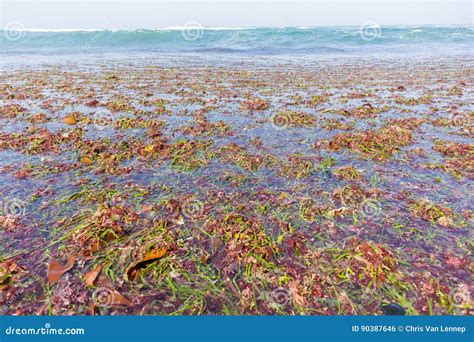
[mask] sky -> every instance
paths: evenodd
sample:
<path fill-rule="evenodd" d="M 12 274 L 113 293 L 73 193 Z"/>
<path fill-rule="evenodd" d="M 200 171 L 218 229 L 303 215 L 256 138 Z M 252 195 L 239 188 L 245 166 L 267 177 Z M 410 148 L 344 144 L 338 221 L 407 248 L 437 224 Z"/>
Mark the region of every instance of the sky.
<path fill-rule="evenodd" d="M 450 24 L 460 25 L 473 24 L 473 0 L 452 1 L 404 0 L 372 0 L 364 1 L 352 0 L 338 1 L 320 0 L 292 2 L 286 1 L 209 1 L 176 1 L 144 0 L 140 1 L 122 0 L 83 1 L 63 0 L 44 1 L 40 0 L 0 0 L 0 26 L 3 28 L 13 22 L 27 29 L 133 29 L 144 28 L 149 29 L 182 26 L 193 24 L 209 27 L 288 26 L 323 26 L 362 25 L 368 22 L 374 22 L 380 25 L 405 25 Z"/>

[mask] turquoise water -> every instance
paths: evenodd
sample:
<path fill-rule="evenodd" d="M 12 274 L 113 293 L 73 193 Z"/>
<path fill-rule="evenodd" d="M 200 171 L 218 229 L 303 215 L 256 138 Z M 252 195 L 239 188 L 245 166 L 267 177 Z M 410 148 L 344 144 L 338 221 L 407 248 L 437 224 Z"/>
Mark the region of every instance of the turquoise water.
<path fill-rule="evenodd" d="M 1 54 L 60 54 L 122 52 L 197 53 L 212 54 L 274 55 L 297 54 L 335 54 L 412 53 L 437 52 L 472 54 L 474 43 L 474 26 L 403 26 L 380 27 L 373 24 L 359 27 L 270 28 L 262 28 L 228 29 L 193 27 L 153 30 L 80 30 L 58 31 L 37 30 L 15 31 L 2 30 L 0 40 Z"/>

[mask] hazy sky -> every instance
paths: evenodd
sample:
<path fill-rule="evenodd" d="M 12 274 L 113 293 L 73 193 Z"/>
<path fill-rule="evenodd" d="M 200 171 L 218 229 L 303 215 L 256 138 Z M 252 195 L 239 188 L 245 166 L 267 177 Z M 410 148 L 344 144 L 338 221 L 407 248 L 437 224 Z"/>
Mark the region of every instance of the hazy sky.
<path fill-rule="evenodd" d="M 310 26 L 333 25 L 361 25 L 369 21 L 384 25 L 461 24 L 473 24 L 473 0 L 454 1 L 395 0 L 389 1 L 354 1 L 350 0 L 340 1 L 319 0 L 294 2 L 284 1 L 189 1 L 121 1 L 113 0 L 91 1 L 54 0 L 50 1 L 0 0 L 1 28 L 12 22 L 19 22 L 26 28 L 61 29 L 89 28 L 109 28 L 122 29 L 145 28 L 158 28 L 174 26 L 182 26 L 190 22 L 196 22 L 204 26 L 219 27 L 264 26 Z"/>

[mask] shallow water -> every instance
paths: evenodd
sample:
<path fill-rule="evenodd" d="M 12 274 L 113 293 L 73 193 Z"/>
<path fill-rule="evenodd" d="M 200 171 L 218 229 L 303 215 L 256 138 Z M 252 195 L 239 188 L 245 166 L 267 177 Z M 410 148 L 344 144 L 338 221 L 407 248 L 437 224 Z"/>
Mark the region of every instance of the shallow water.
<path fill-rule="evenodd" d="M 95 59 L 90 55 L 86 61 L 59 59 L 38 64 L 23 60 L 7 60 L 2 76 L 1 108 L 14 104 L 25 106 L 26 112 L 15 116 L 0 115 L 0 191 L 6 204 L 14 200 L 20 203 L 20 213 L 14 216 L 14 223 L 1 231 L 4 244 L 1 257 L 15 260 L 29 271 L 44 277 L 48 253 L 60 256 L 81 251 L 79 240 L 60 240 L 77 225 L 92 219 L 103 203 L 125 205 L 128 212 L 139 212 L 147 205 L 154 205 L 152 212 L 142 214 L 110 248 L 113 258 L 122 258 L 121 250 L 130 244 L 126 237 L 152 230 L 159 219 L 169 221 L 170 231 L 177 229 L 180 246 L 187 253 L 174 256 L 170 267 L 195 274 L 196 270 L 184 266 L 196 253 L 195 246 L 210 254 L 199 232 L 233 213 L 258 222 L 271 240 L 302 235 L 308 258 L 289 252 L 281 241 L 275 268 L 256 265 L 258 272 L 285 274 L 302 281 L 305 276 L 329 276 L 322 271 L 314 273 L 308 265 L 295 275 L 291 267 L 312 264 L 311 253 L 345 250 L 353 237 L 385 246 L 398 262 L 397 280 L 386 284 L 402 292 L 417 313 L 428 314 L 425 289 L 415 287 L 423 275 L 436 280 L 437 286 L 453 288 L 469 280 L 469 249 L 472 245 L 473 203 L 472 169 L 461 170 L 463 177 L 455 177 L 446 170 L 425 168 L 427 163 L 445 163 L 446 157 L 433 150 L 435 139 L 472 145 L 473 85 L 473 62 L 467 57 L 430 59 L 426 57 L 341 58 L 271 59 L 232 58 L 212 65 L 212 57 L 154 57 Z M 402 146 L 385 162 L 371 159 L 348 147 L 337 151 L 313 148 L 316 141 L 333 139 L 338 133 L 379 131 L 389 119 L 424 119 L 422 124 L 412 129 L 414 140 L 406 146 Z M 178 155 L 148 156 L 142 151 L 152 141 L 147 127 L 114 127 L 123 118 L 165 121 L 160 131 L 170 146 L 183 139 L 191 141 L 211 141 L 212 145 L 177 163 Z M 424 200 L 453 210 L 452 224 L 445 226 L 414 214 L 409 202 Z M 183 224 L 162 204 L 170 200 L 182 201 L 187 195 L 197 199 L 204 209 L 199 218 L 184 216 Z M 314 125 L 277 126 L 271 119 L 281 111 L 303 112 L 317 120 Z M 67 139 L 44 150 L 36 150 L 41 129 L 52 134 L 71 136 L 80 129 L 84 131 L 75 144 Z M 112 308 L 119 313 L 132 313 L 147 300 L 141 299 L 139 287 L 117 283 L 113 286 L 137 300 L 132 308 Z M 336 190 L 357 186 L 366 191 L 377 189 L 378 195 L 338 199 Z M 198 128 L 203 116 L 212 125 L 222 120 L 229 130 L 221 133 L 204 129 L 201 133 L 186 133 L 185 128 Z M 336 286 L 355 302 L 365 295 L 362 285 L 343 282 Z M 307 198 L 327 208 L 313 219 L 304 218 L 300 212 Z M 461 313 L 460 305 L 449 305 L 436 296 L 431 304 L 435 313 Z M 289 164 L 294 155 L 312 163 L 313 171 L 294 178 L 290 173 L 303 167 Z M 355 117 L 355 110 L 366 102 L 383 110 L 367 118 Z M 17 299 L 9 310 L 30 307 L 31 312 L 40 313 L 44 308 L 41 303 Z M 242 102 L 256 98 L 265 99 L 270 106 L 262 110 L 241 109 Z M 336 176 L 338 170 L 349 165 L 361 173 L 361 179 L 342 179 Z M 106 247 L 102 254 L 81 261 L 78 274 L 93 263 L 107 263 Z M 436 118 L 452 119 L 454 113 L 468 119 L 460 124 L 440 126 L 432 124 Z M 110 153 L 125 157 L 109 169 L 102 169 L 102 161 Z M 245 167 L 245 161 L 269 157 L 276 162 L 261 165 L 255 169 Z M 374 291 L 374 300 L 398 300 L 378 286 Z M 67 286 L 89 296 L 79 280 L 67 277 Z M 397 99 L 419 99 L 427 95 L 433 96 L 426 104 L 397 103 Z M 62 119 L 77 111 L 81 114 L 76 125 L 66 125 Z M 199 167 L 185 171 L 181 167 L 195 157 L 202 162 Z M 32 123 L 33 113 L 45 112 L 47 123 Z M 133 109 L 112 110 L 111 102 L 121 100 Z M 232 143 L 240 146 L 242 155 L 220 149 Z M 452 268 L 443 261 L 453 255 L 461 266 Z M 376 199 L 376 211 L 363 206 L 370 196 Z M 254 282 L 241 274 L 235 276 L 240 286 Z M 376 313 L 371 305 L 361 304 L 359 313 Z M 313 95 L 328 96 L 320 104 L 310 104 Z M 243 307 L 246 313 L 274 313 L 263 306 L 255 312 Z M 172 303 L 170 290 L 164 281 L 160 288 Z M 164 99 L 165 113 L 156 112 L 158 99 Z M 348 127 L 328 128 L 331 119 Z M 304 312 L 322 314 L 314 306 L 308 305 Z M 332 209 L 349 211 L 340 216 L 328 214 Z M 105 144 L 92 152 L 86 146 L 95 143 Z M 122 267 L 115 262 L 109 267 L 119 274 Z M 90 165 L 80 162 L 85 155 L 94 159 Z M 85 105 L 93 99 L 100 101 L 96 108 Z M 219 262 L 210 260 L 210 269 L 219 269 Z M 185 293 L 178 295 L 177 303 L 188 300 Z M 166 313 L 164 309 L 150 308 L 150 313 Z M 58 303 L 53 312 L 65 312 Z M 350 115 L 340 114 L 337 110 L 350 110 Z M 84 313 L 82 306 L 71 313 Z M 332 307 L 333 313 L 348 313 Z M 295 312 L 292 306 L 283 312 Z"/>

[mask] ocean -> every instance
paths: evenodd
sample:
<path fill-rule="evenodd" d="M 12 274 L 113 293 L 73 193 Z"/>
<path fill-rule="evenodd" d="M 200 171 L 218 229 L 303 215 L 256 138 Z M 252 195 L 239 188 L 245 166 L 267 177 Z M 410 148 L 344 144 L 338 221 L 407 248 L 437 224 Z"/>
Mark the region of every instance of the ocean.
<path fill-rule="evenodd" d="M 416 54 L 467 55 L 473 54 L 474 40 L 474 26 L 397 26 L 381 27 L 373 23 L 358 27 L 308 27 L 262 28 L 206 28 L 199 26 L 177 27 L 152 30 L 52 30 L 3 30 L 0 35 L 1 55 L 35 54 L 44 55 L 124 53 L 130 52 L 141 53 L 183 54 L 261 56 L 289 55 L 355 55 Z"/>

